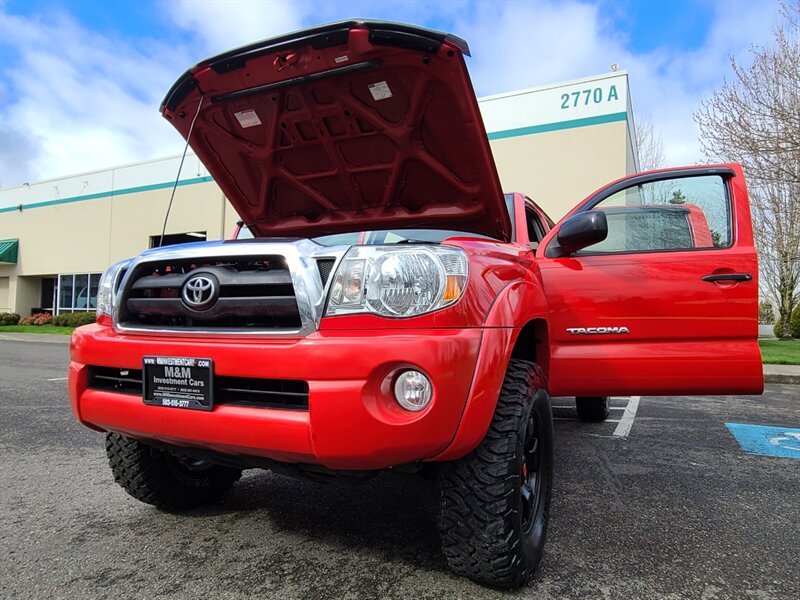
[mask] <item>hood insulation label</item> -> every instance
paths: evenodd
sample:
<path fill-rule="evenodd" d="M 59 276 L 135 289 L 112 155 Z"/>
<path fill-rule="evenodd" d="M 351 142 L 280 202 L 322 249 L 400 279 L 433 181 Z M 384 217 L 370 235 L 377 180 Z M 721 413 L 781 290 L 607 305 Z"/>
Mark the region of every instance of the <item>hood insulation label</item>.
<path fill-rule="evenodd" d="M 383 81 L 367 85 L 374 100 L 378 101 L 386 99 L 393 97 L 391 91 L 386 81 Z"/>
<path fill-rule="evenodd" d="M 253 108 L 248 110 L 233 113 L 242 128 L 247 128 L 262 125 L 262 121 L 261 121 Z"/>

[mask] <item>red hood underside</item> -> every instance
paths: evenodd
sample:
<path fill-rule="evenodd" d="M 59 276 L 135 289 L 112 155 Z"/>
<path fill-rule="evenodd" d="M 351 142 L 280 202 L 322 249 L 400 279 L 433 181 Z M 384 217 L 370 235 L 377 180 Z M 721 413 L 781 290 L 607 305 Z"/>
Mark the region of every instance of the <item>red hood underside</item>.
<path fill-rule="evenodd" d="M 511 238 L 511 226 L 485 131 L 464 61 L 465 42 L 444 34 L 395 24 L 351 22 L 307 30 L 235 50 L 200 63 L 176 82 L 161 107 L 162 113 L 186 138 L 196 118 L 189 142 L 243 219 L 257 235 L 287 235 L 312 236 L 356 230 L 398 228 L 442 228 L 477 233 L 505 240 Z"/>

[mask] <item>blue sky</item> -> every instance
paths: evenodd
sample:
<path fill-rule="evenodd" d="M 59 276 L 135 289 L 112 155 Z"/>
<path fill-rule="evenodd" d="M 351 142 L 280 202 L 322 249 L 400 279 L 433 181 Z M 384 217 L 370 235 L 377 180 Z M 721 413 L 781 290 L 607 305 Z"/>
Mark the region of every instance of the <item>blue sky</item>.
<path fill-rule="evenodd" d="M 183 141 L 156 112 L 160 99 L 177 76 L 198 60 L 235 46 L 310 25 L 353 17 L 399 20 L 451 32 L 468 40 L 474 57 L 467 60 L 478 95 L 486 95 L 607 72 L 612 62 L 629 71 L 636 119 L 650 119 L 664 140 L 668 164 L 690 164 L 702 160 L 692 115 L 701 100 L 730 75 L 729 56 L 748 62 L 750 44 L 768 44 L 779 6 L 772 0 L 726 0 L 662 1 L 658 0 L 506 1 L 330 1 L 175 0 L 127 1 L 0 0 L 0 183 L 2 187 L 179 153 Z"/>

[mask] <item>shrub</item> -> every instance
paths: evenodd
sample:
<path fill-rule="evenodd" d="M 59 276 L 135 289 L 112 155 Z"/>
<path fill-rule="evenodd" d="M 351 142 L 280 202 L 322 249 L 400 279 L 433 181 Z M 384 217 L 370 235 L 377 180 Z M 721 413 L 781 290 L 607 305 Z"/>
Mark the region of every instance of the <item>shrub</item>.
<path fill-rule="evenodd" d="M 71 313 L 68 317 L 68 326 L 77 327 L 96 322 L 96 312 L 92 311 L 93 312 L 79 312 Z"/>
<path fill-rule="evenodd" d="M 0 326 L 5 325 L 15 325 L 19 323 L 20 319 L 20 315 L 15 313 L 0 313 Z"/>
<path fill-rule="evenodd" d="M 24 318 L 19 321 L 19 325 L 33 325 L 37 326 L 48 325 L 52 324 L 53 318 L 52 314 L 46 313 L 39 313 L 41 314 L 32 315 Z"/>
<path fill-rule="evenodd" d="M 48 325 L 52 324 L 53 316 L 49 313 L 41 313 L 36 315 L 34 321 L 34 325 Z"/>
<path fill-rule="evenodd" d="M 92 323 L 94 323 L 96 319 L 96 312 L 76 312 L 72 313 L 64 313 L 54 317 L 52 324 L 57 326 L 76 327 Z"/>
<path fill-rule="evenodd" d="M 758 316 L 758 320 L 760 324 L 773 324 L 775 321 L 774 312 L 772 303 L 767 300 L 759 302 Z"/>
<path fill-rule="evenodd" d="M 773 328 L 773 332 L 774 336 L 778 338 L 782 338 L 783 336 L 783 324 L 782 319 L 778 318 Z"/>

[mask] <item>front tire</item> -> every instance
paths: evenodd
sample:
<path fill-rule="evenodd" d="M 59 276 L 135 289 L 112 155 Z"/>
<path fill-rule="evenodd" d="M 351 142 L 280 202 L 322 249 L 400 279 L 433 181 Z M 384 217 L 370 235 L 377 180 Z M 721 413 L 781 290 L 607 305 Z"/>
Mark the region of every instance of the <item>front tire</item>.
<path fill-rule="evenodd" d="M 241 470 L 217 465 L 200 460 L 176 457 L 162 450 L 116 433 L 108 433 L 106 437 L 106 452 L 115 480 L 129 494 L 138 500 L 165 510 L 178 511 L 196 507 L 219 500 L 241 476 Z"/>
<path fill-rule="evenodd" d="M 595 396 L 593 397 L 576 397 L 576 406 L 578 415 L 581 420 L 592 422 L 601 422 L 607 419 L 610 411 L 609 406 L 609 396 Z"/>
<path fill-rule="evenodd" d="M 442 510 L 439 524 L 443 551 L 450 567 L 459 574 L 486 585 L 507 589 L 517 588 L 527 583 L 541 559 L 545 543 L 552 490 L 553 462 L 553 427 L 551 406 L 543 374 L 537 365 L 527 361 L 512 359 L 507 370 L 493 419 L 485 438 L 473 452 L 449 466 L 442 480 Z"/>

